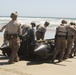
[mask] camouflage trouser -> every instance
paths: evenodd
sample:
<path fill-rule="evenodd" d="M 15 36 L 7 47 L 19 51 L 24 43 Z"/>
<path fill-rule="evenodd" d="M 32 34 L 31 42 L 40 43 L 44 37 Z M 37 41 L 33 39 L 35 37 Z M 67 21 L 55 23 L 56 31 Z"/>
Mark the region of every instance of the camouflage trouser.
<path fill-rule="evenodd" d="M 11 38 L 9 41 L 9 45 L 12 51 L 11 55 L 9 59 L 10 64 L 11 63 L 15 61 L 18 61 L 19 59 L 18 54 L 17 53 L 20 47 L 20 38 L 19 37 L 17 38 Z"/>
<path fill-rule="evenodd" d="M 44 39 L 44 33 L 42 32 L 37 31 L 36 34 L 36 36 L 37 40 Z"/>
<path fill-rule="evenodd" d="M 67 58 L 72 50 L 73 42 L 73 38 L 69 37 L 68 36 L 67 43 L 67 48 L 65 49 L 65 53 L 64 58 Z"/>
<path fill-rule="evenodd" d="M 72 56 L 73 52 L 75 57 L 76 55 L 76 37 L 74 40 L 74 46 L 70 53 L 70 56 Z"/>
<path fill-rule="evenodd" d="M 53 54 L 52 61 L 54 61 L 57 55 L 59 55 L 58 60 L 62 60 L 62 58 L 63 58 L 66 46 L 66 41 L 65 37 L 57 37 L 55 43 L 55 49 Z"/>

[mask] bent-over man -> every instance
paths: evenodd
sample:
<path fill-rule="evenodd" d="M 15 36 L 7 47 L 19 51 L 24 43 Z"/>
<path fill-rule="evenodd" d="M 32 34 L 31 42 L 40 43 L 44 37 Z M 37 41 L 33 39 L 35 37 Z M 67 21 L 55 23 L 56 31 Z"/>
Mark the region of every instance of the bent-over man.
<path fill-rule="evenodd" d="M 37 40 L 44 39 L 45 34 L 47 26 L 49 25 L 49 22 L 45 22 L 44 25 L 45 26 L 39 25 L 37 26 L 36 33 L 36 38 Z"/>

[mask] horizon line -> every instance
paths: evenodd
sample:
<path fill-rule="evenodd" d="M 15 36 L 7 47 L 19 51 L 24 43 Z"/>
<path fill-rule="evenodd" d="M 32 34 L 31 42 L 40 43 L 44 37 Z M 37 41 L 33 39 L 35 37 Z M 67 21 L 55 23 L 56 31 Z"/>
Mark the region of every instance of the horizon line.
<path fill-rule="evenodd" d="M 74 18 L 72 17 L 52 17 L 44 16 L 46 17 L 42 16 L 17 16 L 20 17 L 32 18 L 53 18 L 64 19 L 62 18 L 66 19 L 70 19 L 68 18 L 75 19 L 76 19 L 74 16 Z M 0 16 L 1 17 L 11 17 L 9 16 Z"/>

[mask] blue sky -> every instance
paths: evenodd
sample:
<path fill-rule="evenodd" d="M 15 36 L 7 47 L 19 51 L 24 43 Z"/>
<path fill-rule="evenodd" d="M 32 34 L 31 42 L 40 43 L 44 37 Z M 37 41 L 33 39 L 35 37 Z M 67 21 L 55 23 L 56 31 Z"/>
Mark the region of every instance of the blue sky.
<path fill-rule="evenodd" d="M 19 14 L 19 16 L 34 16 L 49 17 L 72 17 L 76 18 L 76 8 L 75 10 L 76 6 L 76 0 L 0 0 L 0 16 L 9 16 L 11 12 L 17 11 Z"/>

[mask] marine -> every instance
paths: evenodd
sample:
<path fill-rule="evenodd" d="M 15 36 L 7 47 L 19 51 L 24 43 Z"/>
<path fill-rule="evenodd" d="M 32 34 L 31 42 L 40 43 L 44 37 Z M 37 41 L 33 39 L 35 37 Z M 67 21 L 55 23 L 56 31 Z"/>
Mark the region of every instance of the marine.
<path fill-rule="evenodd" d="M 30 48 L 31 46 L 31 42 L 35 41 L 35 31 L 34 27 L 36 26 L 35 22 L 31 22 L 30 24 L 24 24 L 22 27 L 22 43 L 20 43 L 26 47 L 25 51 L 26 50 L 27 51 L 26 56 L 29 56 L 30 51 L 31 52 Z"/>
<path fill-rule="evenodd" d="M 44 24 L 45 25 L 38 25 L 36 29 L 36 38 L 37 40 L 44 39 L 46 30 L 49 24 L 50 23 L 46 21 Z"/>
<path fill-rule="evenodd" d="M 73 58 L 76 54 L 76 33 L 74 33 L 73 39 L 72 50 L 70 52 L 69 57 Z M 73 26 L 73 28 L 75 28 L 76 30 L 76 26 L 75 22 L 71 22 Z M 70 30 L 72 31 L 71 28 Z M 74 56 L 73 54 L 74 52 Z"/>
<path fill-rule="evenodd" d="M 19 60 L 18 54 L 17 53 L 20 47 L 20 43 L 21 29 L 21 24 L 17 21 L 18 13 L 17 12 L 11 13 L 10 17 L 13 19 L 8 23 L 6 25 L 6 29 L 7 35 L 6 33 L 7 37 L 6 37 L 9 42 L 9 47 L 10 47 L 12 52 L 10 57 L 9 58 L 8 64 L 9 62 L 9 64 L 13 64 L 14 62 L 18 62 Z"/>
<path fill-rule="evenodd" d="M 63 58 L 66 46 L 67 46 L 66 43 L 66 38 L 67 32 L 66 27 L 67 21 L 66 20 L 62 20 L 60 26 L 59 25 L 56 29 L 55 40 L 55 47 L 52 58 L 52 63 L 54 63 L 55 58 L 56 60 L 57 55 L 59 55 L 58 60 L 58 62 L 61 62 Z"/>
<path fill-rule="evenodd" d="M 33 31 L 33 35 L 32 39 L 35 40 L 36 33 L 35 32 L 36 23 L 35 22 L 31 22 L 32 29 Z"/>
<path fill-rule="evenodd" d="M 64 59 L 67 59 L 68 58 L 70 53 L 71 53 L 73 45 L 74 39 L 74 35 L 75 35 L 73 31 L 66 26 L 67 32 L 67 48 L 65 50 Z M 73 26 L 74 24 L 74 22 L 71 22 L 69 26 Z"/>

